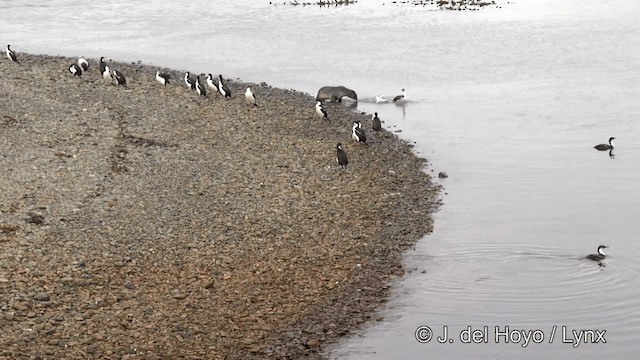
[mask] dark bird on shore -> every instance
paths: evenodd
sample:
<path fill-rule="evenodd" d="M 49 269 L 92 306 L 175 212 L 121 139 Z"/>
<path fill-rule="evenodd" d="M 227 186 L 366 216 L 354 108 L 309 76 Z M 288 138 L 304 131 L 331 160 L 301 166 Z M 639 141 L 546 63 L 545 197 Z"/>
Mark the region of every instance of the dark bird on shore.
<path fill-rule="evenodd" d="M 381 122 L 378 116 L 378 115 L 377 111 L 373 116 L 372 114 L 372 127 L 374 131 L 380 131 L 381 129 Z"/>
<path fill-rule="evenodd" d="M 162 73 L 161 74 L 160 70 L 157 70 L 155 78 L 161 84 L 165 86 L 168 84 L 169 84 L 170 77 L 168 74 Z"/>
<path fill-rule="evenodd" d="M 214 81 L 213 78 L 212 74 L 209 73 L 206 78 L 206 80 L 207 84 L 212 91 L 216 93 L 218 93 L 219 92 L 218 87 Z"/>
<path fill-rule="evenodd" d="M 406 100 L 406 93 L 404 87 L 402 90 L 402 94 L 400 95 L 398 95 L 393 98 L 393 102 L 404 101 Z"/>
<path fill-rule="evenodd" d="M 123 73 L 117 70 L 114 70 L 113 72 L 113 76 L 115 79 L 118 85 L 122 85 L 126 86 L 126 79 Z"/>
<path fill-rule="evenodd" d="M 190 72 L 186 72 L 184 79 L 186 86 L 193 90 L 196 90 L 195 80 L 191 77 Z"/>
<path fill-rule="evenodd" d="M 231 97 L 231 93 L 229 89 L 225 83 L 222 75 L 219 75 L 218 80 L 218 88 L 221 95 L 227 99 L 230 99 Z"/>
<path fill-rule="evenodd" d="M 591 260 L 596 261 L 600 261 L 604 259 L 605 259 L 605 254 L 603 249 L 608 248 L 608 246 L 603 245 L 599 245 L 597 249 L 597 254 L 591 254 L 586 256 L 585 258 Z"/>
<path fill-rule="evenodd" d="M 613 140 L 617 138 L 614 137 L 610 137 L 608 142 L 610 143 L 606 144 L 599 144 L 593 147 L 596 149 L 600 151 L 602 151 L 609 150 L 614 148 Z"/>
<path fill-rule="evenodd" d="M 69 72 L 75 77 L 81 77 L 82 75 L 82 70 L 79 65 L 75 64 L 71 64 L 68 69 Z"/>
<path fill-rule="evenodd" d="M 195 84 L 197 93 L 201 96 L 206 97 L 207 93 L 206 92 L 206 88 L 201 82 L 199 74 L 196 78 L 196 80 Z"/>
<path fill-rule="evenodd" d="M 17 61 L 17 56 L 15 52 L 10 49 L 10 45 L 7 45 L 6 54 L 9 59 L 13 62 L 20 64 L 18 60 Z"/>
<path fill-rule="evenodd" d="M 111 72 L 108 65 L 105 65 L 104 67 L 104 71 L 102 71 L 103 80 L 106 82 L 111 83 L 113 79 Z"/>
<path fill-rule="evenodd" d="M 341 143 L 337 143 L 336 148 L 336 158 L 338 165 L 340 165 L 344 170 L 348 164 L 348 160 L 346 152 L 342 149 L 342 145 Z"/>
<path fill-rule="evenodd" d="M 87 71 L 89 67 L 89 64 L 87 60 L 83 58 L 79 58 L 77 61 L 78 67 L 79 65 L 82 69 L 82 71 Z"/>
<path fill-rule="evenodd" d="M 366 135 L 364 131 L 361 126 L 361 122 L 359 121 L 355 121 L 353 122 L 352 133 L 352 137 L 356 142 L 365 143 L 366 143 Z"/>
<path fill-rule="evenodd" d="M 251 86 L 249 86 L 246 91 L 245 94 L 245 98 L 247 103 L 256 107 L 258 107 L 255 97 L 251 90 Z"/>
<path fill-rule="evenodd" d="M 323 119 L 325 119 L 329 120 L 328 118 L 328 114 L 326 110 L 322 105 L 321 101 L 317 101 L 315 107 L 316 114 Z"/>
<path fill-rule="evenodd" d="M 104 57 L 101 57 L 99 61 L 99 65 L 100 73 L 103 74 L 105 73 L 105 69 L 107 66 L 107 65 L 104 61 Z"/>

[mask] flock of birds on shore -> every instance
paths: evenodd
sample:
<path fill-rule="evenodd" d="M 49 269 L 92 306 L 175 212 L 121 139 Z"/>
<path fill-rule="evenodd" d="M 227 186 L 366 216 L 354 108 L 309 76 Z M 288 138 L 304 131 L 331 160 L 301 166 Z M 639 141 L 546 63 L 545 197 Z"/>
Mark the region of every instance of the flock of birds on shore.
<path fill-rule="evenodd" d="M 126 79 L 123 73 L 117 70 L 111 71 L 109 65 L 104 62 L 104 57 L 101 57 L 99 63 L 100 71 L 104 80 L 112 83 L 114 79 L 118 85 L 126 86 Z M 220 94 L 226 99 L 231 99 L 231 91 L 225 83 L 222 75 L 219 75 L 216 83 L 212 75 L 208 74 L 206 78 L 206 84 L 211 90 Z M 207 96 L 207 91 L 199 75 L 194 80 L 189 72 L 186 72 L 184 78 L 185 85 L 195 91 L 201 96 Z M 68 71 L 75 77 L 81 77 L 83 72 L 86 72 L 89 68 L 89 62 L 85 59 L 81 58 L 68 67 Z M 366 144 L 366 134 L 360 121 L 354 121 L 352 128 L 352 138 L 355 142 Z M 348 157 L 342 146 L 341 142 L 336 144 L 336 161 L 344 170 L 348 164 Z M 609 246 L 601 245 L 597 249 L 597 253 L 588 255 L 585 258 L 589 260 L 597 261 L 602 267 L 601 261 L 605 259 L 604 249 Z M 599 144 L 593 147 L 599 151 L 604 151 L 609 150 L 611 157 L 614 146 L 615 137 L 610 137 L 607 144 Z M 316 114 L 322 119 L 329 120 L 327 110 L 323 106 L 321 101 L 316 101 L 315 110 Z M 156 81 L 165 86 L 170 83 L 170 76 L 157 70 L 155 77 Z M 249 86 L 245 93 L 245 99 L 247 103 L 253 106 L 258 107 L 255 96 Z M 382 131 L 381 123 L 377 112 L 372 115 L 371 126 L 374 131 Z M 6 54 L 11 61 L 19 64 L 16 53 L 10 49 L 10 45 L 7 45 Z M 405 89 L 402 89 L 402 94 L 394 97 L 393 102 L 401 101 L 406 99 Z M 383 95 L 376 97 L 376 102 L 387 102 Z"/>
<path fill-rule="evenodd" d="M 232 95 L 229 88 L 226 84 L 222 75 L 218 75 L 215 79 L 211 73 L 206 76 L 206 87 L 200 75 L 194 78 L 190 72 L 186 72 L 184 76 L 185 85 L 192 90 L 195 90 L 200 96 L 207 97 L 207 87 L 215 93 L 219 93 L 224 99 L 230 99 Z M 99 59 L 99 70 L 104 81 L 110 84 L 115 80 L 117 85 L 127 86 L 127 82 L 125 75 L 119 70 L 111 70 L 110 66 L 104 62 L 104 56 Z M 76 63 L 73 63 L 68 66 L 68 71 L 75 77 L 82 77 L 83 72 L 89 71 L 89 62 L 83 58 L 79 58 Z M 367 139 L 365 131 L 360 121 L 354 121 L 352 128 L 352 139 L 358 143 L 366 144 Z M 342 146 L 341 142 L 336 144 L 336 160 L 339 166 L 344 170 L 348 164 L 348 157 Z M 323 105 L 321 101 L 316 101 L 315 110 L 316 114 L 322 119 L 329 120 L 327 109 Z M 171 77 L 167 74 L 157 70 L 155 77 L 156 81 L 165 86 L 170 83 Z M 244 94 L 247 103 L 255 107 L 259 107 L 250 85 Z M 377 112 L 372 116 L 371 123 L 372 129 L 377 132 L 382 130 L 381 122 Z M 20 64 L 15 52 L 7 44 L 6 55 L 11 61 Z M 393 100 L 394 102 L 402 100 L 407 96 L 402 88 L 403 94 L 396 96 Z"/>

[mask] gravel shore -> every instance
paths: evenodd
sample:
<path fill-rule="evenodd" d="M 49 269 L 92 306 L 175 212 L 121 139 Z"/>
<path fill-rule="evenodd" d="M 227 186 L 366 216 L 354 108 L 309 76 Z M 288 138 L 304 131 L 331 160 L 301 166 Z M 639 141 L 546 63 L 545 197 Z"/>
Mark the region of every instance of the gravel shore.
<path fill-rule="evenodd" d="M 249 107 L 243 98 L 247 83 L 228 81 L 233 97 L 229 101 L 213 93 L 204 99 L 185 86 L 182 72 L 166 70 L 173 78 L 166 88 L 155 81 L 155 66 L 108 62 L 127 77 L 127 88 L 103 83 L 96 59 L 89 59 L 90 69 L 77 79 L 66 70 L 77 59 L 18 53 L 19 64 L 0 59 L 0 358 L 21 359 L 205 359 L 320 358 L 327 344 L 356 330 L 361 324 L 376 317 L 375 310 L 386 300 L 390 280 L 403 275 L 402 254 L 432 229 L 432 212 L 438 208 L 440 190 L 423 171 L 426 162 L 412 154 L 411 146 L 388 131 L 372 132 L 369 115 L 358 114 L 342 104 L 327 104 L 330 121 L 321 121 L 315 113 L 312 95 L 274 88 L 265 84 L 251 84 L 260 108 Z M 360 119 L 367 131 L 368 146 L 351 142 L 351 123 Z M 350 160 L 346 171 L 335 164 L 335 143 L 342 142 Z"/>

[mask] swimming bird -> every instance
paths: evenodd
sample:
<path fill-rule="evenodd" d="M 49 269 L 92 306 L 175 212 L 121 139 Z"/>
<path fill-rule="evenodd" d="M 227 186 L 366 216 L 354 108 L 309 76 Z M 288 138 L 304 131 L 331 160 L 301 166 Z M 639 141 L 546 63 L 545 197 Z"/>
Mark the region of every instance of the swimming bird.
<path fill-rule="evenodd" d="M 251 86 L 249 86 L 246 91 L 245 94 L 245 98 L 247 103 L 256 107 L 258 107 L 255 97 L 251 90 Z"/>
<path fill-rule="evenodd" d="M 103 81 L 110 83 L 112 82 L 113 78 L 108 65 L 105 65 L 104 67 L 104 71 L 102 71 Z"/>
<path fill-rule="evenodd" d="M 608 144 L 599 144 L 593 147 L 596 149 L 600 151 L 609 150 L 614 148 L 613 140 L 617 138 L 614 137 L 610 137 L 608 142 L 610 143 Z"/>
<path fill-rule="evenodd" d="M 340 165 L 344 170 L 348 164 L 348 160 L 346 152 L 342 149 L 342 145 L 341 143 L 337 143 L 336 148 L 336 158 L 338 165 Z"/>
<path fill-rule="evenodd" d="M 99 65 L 100 73 L 103 74 L 105 73 L 105 69 L 107 66 L 107 65 L 104 61 L 104 57 L 101 57 L 99 61 Z"/>
<path fill-rule="evenodd" d="M 126 86 L 126 79 L 123 73 L 117 70 L 114 70 L 113 72 L 113 76 L 115 79 L 118 85 L 122 85 Z"/>
<path fill-rule="evenodd" d="M 325 108 L 323 107 L 321 102 L 319 101 L 317 101 L 315 106 L 316 114 L 322 118 L 322 119 L 326 119 L 329 120 L 328 118 L 328 114 Z"/>
<path fill-rule="evenodd" d="M 355 121 L 353 122 L 352 133 L 352 138 L 357 142 L 366 143 L 366 136 L 364 130 L 361 126 L 361 122 L 359 121 Z"/>
<path fill-rule="evenodd" d="M 376 111 L 374 115 L 372 115 L 372 127 L 374 131 L 380 131 L 381 129 L 381 122 L 379 118 L 378 119 L 378 114 Z"/>
<path fill-rule="evenodd" d="M 20 64 L 18 60 L 17 61 L 17 56 L 15 52 L 10 49 L 10 45 L 7 45 L 6 54 L 8 58 L 12 61 L 17 63 Z"/>
<path fill-rule="evenodd" d="M 218 89 L 221 95 L 227 99 L 230 99 L 231 97 L 231 93 L 229 89 L 225 83 L 223 78 L 222 75 L 219 75 L 218 80 Z"/>
<path fill-rule="evenodd" d="M 89 67 L 89 64 L 87 60 L 83 58 L 79 58 L 77 61 L 78 66 L 82 68 L 82 71 L 87 71 Z"/>
<path fill-rule="evenodd" d="M 186 72 L 184 79 L 186 86 L 193 90 L 196 90 L 196 87 L 195 82 L 190 75 L 190 72 Z"/>
<path fill-rule="evenodd" d="M 376 98 L 376 103 L 384 103 L 389 102 L 389 99 L 385 98 L 385 96 L 383 95 L 377 95 Z"/>
<path fill-rule="evenodd" d="M 170 77 L 168 74 L 162 73 L 161 74 L 160 70 L 157 70 L 157 72 L 155 78 L 159 83 L 165 86 L 168 84 L 169 84 Z"/>
<path fill-rule="evenodd" d="M 74 77 L 81 77 L 82 75 L 82 70 L 79 65 L 75 64 L 71 64 L 68 69 L 71 74 L 73 74 Z"/>
<path fill-rule="evenodd" d="M 206 78 L 207 85 L 208 85 L 209 87 L 214 93 L 218 93 L 219 92 L 218 87 L 214 81 L 213 78 L 212 74 L 209 73 Z"/>
<path fill-rule="evenodd" d="M 604 259 L 605 259 L 605 254 L 603 250 L 604 249 L 609 247 L 601 244 L 597 249 L 597 254 L 591 254 L 586 256 L 585 258 L 591 260 L 596 261 L 600 261 Z"/>
<path fill-rule="evenodd" d="M 404 87 L 402 90 L 402 94 L 400 95 L 398 95 L 393 98 L 393 102 L 397 102 L 402 100 L 402 101 L 406 100 L 406 93 Z"/>
<path fill-rule="evenodd" d="M 207 93 L 206 92 L 206 88 L 201 82 L 199 74 L 196 78 L 196 80 L 195 84 L 197 93 L 201 96 L 206 97 Z"/>

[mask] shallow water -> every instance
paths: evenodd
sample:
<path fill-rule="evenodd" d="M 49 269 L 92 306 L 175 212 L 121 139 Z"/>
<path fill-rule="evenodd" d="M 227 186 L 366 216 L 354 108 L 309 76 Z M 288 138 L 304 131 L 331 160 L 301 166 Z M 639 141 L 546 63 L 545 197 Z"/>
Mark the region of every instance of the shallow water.
<path fill-rule="evenodd" d="M 386 126 L 415 143 L 417 151 L 431 162 L 430 170 L 447 171 L 445 205 L 436 216 L 436 229 L 406 256 L 407 268 L 416 270 L 394 286 L 392 301 L 381 312 L 386 320 L 367 326 L 360 334 L 332 348 L 331 357 L 353 359 L 436 358 L 537 358 L 568 359 L 602 356 L 627 359 L 640 350 L 634 336 L 640 331 L 639 243 L 635 238 L 640 229 L 637 187 L 640 182 L 640 152 L 638 112 L 640 73 L 639 5 L 632 1 L 564 0 L 524 0 L 474 12 L 445 12 L 410 6 L 382 5 L 383 1 L 362 1 L 355 5 L 334 8 L 273 6 L 264 1 L 125 2 L 119 1 L 86 2 L 68 1 L 0 1 L 4 20 L 0 29 L 0 41 L 11 43 L 15 51 L 111 58 L 236 77 L 314 93 L 321 85 L 343 84 L 356 89 L 361 99 L 358 110 L 379 113 Z M 495 343 L 494 327 L 543 331 L 544 343 Z M 562 341 L 561 329 L 605 329 L 607 344 L 582 344 L 576 347 Z M 438 336 L 446 324 L 454 343 L 418 343 L 413 335 L 420 325 L 429 325 Z M 463 344 L 457 335 L 468 326 L 481 329 L 485 324 L 490 330 L 489 343 Z M 605 268 L 581 258 L 603 242 L 611 247 Z M 406 87 L 409 100 L 404 106 L 373 103 L 376 94 L 395 95 Z M 617 136 L 615 158 L 591 148 L 611 136 Z M 548 342 L 554 324 L 558 329 L 552 344 Z"/>

